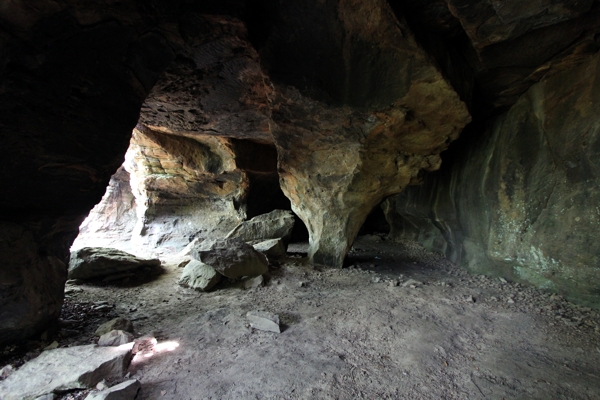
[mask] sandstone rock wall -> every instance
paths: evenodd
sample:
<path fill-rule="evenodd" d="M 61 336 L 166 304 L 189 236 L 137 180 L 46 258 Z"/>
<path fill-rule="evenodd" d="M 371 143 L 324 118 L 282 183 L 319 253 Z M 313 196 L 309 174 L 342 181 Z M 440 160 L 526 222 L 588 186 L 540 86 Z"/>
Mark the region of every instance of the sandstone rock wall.
<path fill-rule="evenodd" d="M 579 302 L 600 305 L 600 252 L 597 242 L 597 233 L 600 227 L 599 194 L 600 172 L 596 161 L 600 155 L 600 55 L 596 55 L 583 64 L 550 77 L 532 86 L 509 111 L 495 119 L 488 128 L 474 129 L 468 140 L 463 139 L 464 150 L 455 151 L 455 163 L 447 170 L 427 177 L 424 185 L 410 188 L 385 205 L 395 238 L 415 238 L 431 248 L 444 252 L 452 259 L 460 262 L 473 272 L 492 274 L 530 283 L 562 293 Z"/>

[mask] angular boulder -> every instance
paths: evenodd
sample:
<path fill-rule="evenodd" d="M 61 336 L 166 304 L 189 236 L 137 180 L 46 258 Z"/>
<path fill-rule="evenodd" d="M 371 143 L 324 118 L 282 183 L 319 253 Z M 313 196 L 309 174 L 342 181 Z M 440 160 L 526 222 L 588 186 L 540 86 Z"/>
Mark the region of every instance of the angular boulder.
<path fill-rule="evenodd" d="M 161 262 L 157 259 L 145 259 L 117 249 L 97 247 L 85 247 L 71 253 L 68 275 L 69 279 L 81 279 L 83 280 L 99 278 L 147 267 L 155 268 L 160 266 Z"/>
<path fill-rule="evenodd" d="M 114 330 L 104 334 L 99 338 L 98 345 L 101 346 L 118 346 L 132 342 L 133 342 L 134 338 L 133 334 L 122 330 Z"/>
<path fill-rule="evenodd" d="M 238 238 L 246 242 L 260 240 L 275 239 L 282 238 L 285 243 L 289 241 L 295 221 L 293 212 L 286 210 L 275 210 L 269 213 L 260 215 L 241 223 L 227 234 L 226 238 Z"/>
<path fill-rule="evenodd" d="M 178 283 L 182 286 L 202 291 L 207 291 L 213 288 L 221 279 L 221 275 L 212 267 L 197 260 L 192 260 L 187 263 L 184 269 Z"/>
<path fill-rule="evenodd" d="M 257 276 L 268 272 L 268 262 L 265 256 L 257 251 L 250 245 L 237 238 L 232 239 L 227 239 L 207 240 L 195 248 L 191 252 L 192 257 L 213 268 L 219 273 L 229 278 L 235 279 L 245 276 Z"/>
<path fill-rule="evenodd" d="M 273 260 L 282 259 L 286 257 L 286 247 L 282 239 L 271 239 L 267 240 L 252 244 L 254 249 L 259 252 L 265 255 L 269 260 Z"/>
<path fill-rule="evenodd" d="M 98 392 L 93 392 L 88 395 L 84 400 L 131 400 L 135 399 L 141 387 L 140 382 L 136 379 L 131 379 L 109 388 Z"/>
<path fill-rule="evenodd" d="M 87 345 L 56 349 L 43 352 L 40 356 L 28 362 L 6 379 L 0 383 L 0 391 L 3 400 L 32 399 L 55 392 L 61 392 L 73 389 L 81 389 L 93 387 L 103 379 L 122 377 L 128 368 L 131 357 L 131 344 L 117 347 L 99 347 L 95 345 Z"/>
<path fill-rule="evenodd" d="M 132 322 L 122 317 L 118 317 L 111 320 L 99 326 L 95 332 L 96 336 L 101 336 L 105 334 L 115 330 L 119 330 L 132 333 L 134 331 L 134 327 Z"/>

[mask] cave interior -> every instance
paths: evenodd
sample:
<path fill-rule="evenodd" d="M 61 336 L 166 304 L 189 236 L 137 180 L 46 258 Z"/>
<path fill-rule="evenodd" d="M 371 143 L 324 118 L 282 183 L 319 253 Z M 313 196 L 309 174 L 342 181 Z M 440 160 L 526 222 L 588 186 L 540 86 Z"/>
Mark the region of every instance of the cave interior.
<path fill-rule="evenodd" d="M 418 245 L 473 277 L 484 277 L 544 292 L 592 312 L 600 308 L 600 249 L 597 238 L 600 220 L 600 125 L 600 0 L 495 1 L 491 0 L 261 0 L 41 1 L 15 0 L 0 5 L 0 142 L 2 147 L 0 198 L 0 344 L 8 346 L 36 339 L 58 323 L 64 304 L 70 252 L 86 247 L 113 248 L 143 257 L 172 261 L 187 245 L 224 237 L 241 223 L 276 210 L 292 211 L 295 221 L 288 256 L 299 257 L 308 273 L 347 270 L 366 260 L 356 249 L 383 244 L 389 249 Z M 366 237 L 370 244 L 357 246 L 357 238 Z M 231 391 L 215 398 L 236 398 Z M 586 393 L 593 399 L 597 384 Z"/>

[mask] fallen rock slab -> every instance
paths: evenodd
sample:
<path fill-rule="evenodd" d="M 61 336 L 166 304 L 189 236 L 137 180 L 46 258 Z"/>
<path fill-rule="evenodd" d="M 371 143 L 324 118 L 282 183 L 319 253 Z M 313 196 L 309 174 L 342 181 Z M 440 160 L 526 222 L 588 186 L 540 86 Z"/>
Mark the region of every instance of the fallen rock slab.
<path fill-rule="evenodd" d="M 126 272 L 146 267 L 155 268 L 161 265 L 160 259 L 144 259 L 123 251 L 111 248 L 93 247 L 85 247 L 72 252 L 69 264 L 68 278 L 85 280 L 101 278 Z"/>
<path fill-rule="evenodd" d="M 287 256 L 286 247 L 284 241 L 280 238 L 276 239 L 271 239 L 252 244 L 254 249 L 259 252 L 263 254 L 270 260 L 279 260 L 283 259 Z"/>
<path fill-rule="evenodd" d="M 221 279 L 221 275 L 212 267 L 197 260 L 192 260 L 187 263 L 178 282 L 181 286 L 203 291 L 208 291 L 214 287 Z"/>
<path fill-rule="evenodd" d="M 100 336 L 115 330 L 119 330 L 128 332 L 133 333 L 134 327 L 132 322 L 122 317 L 118 317 L 111 320 L 99 326 L 95 332 L 95 335 Z"/>
<path fill-rule="evenodd" d="M 118 346 L 132 342 L 133 342 L 134 338 L 133 334 L 122 330 L 114 330 L 100 336 L 98 343 L 99 346 Z"/>
<path fill-rule="evenodd" d="M 245 276 L 257 276 L 268 272 L 268 262 L 265 256 L 255 250 L 252 246 L 237 238 L 229 239 L 206 240 L 192 250 L 192 257 L 211 267 L 219 273 L 229 278 L 235 279 Z"/>
<path fill-rule="evenodd" d="M 125 345 L 117 347 L 99 347 L 95 345 L 85 345 L 44 351 L 41 355 L 25 364 L 5 380 L 0 383 L 0 391 L 3 400 L 15 400 L 32 399 L 55 392 L 60 392 L 75 389 L 81 389 L 93 387 L 103 379 L 122 377 L 125 373 L 130 363 L 132 354 L 131 349 L 132 345 Z"/>
<path fill-rule="evenodd" d="M 141 387 L 140 382 L 136 379 L 132 379 L 114 386 L 103 391 L 90 393 L 84 400 L 134 400 L 138 393 Z"/>
<path fill-rule="evenodd" d="M 239 238 L 246 242 L 251 241 L 282 238 L 285 243 L 289 242 L 295 221 L 293 212 L 286 210 L 275 210 L 270 213 L 259 215 L 247 221 L 241 223 L 227 234 L 226 238 Z"/>
<path fill-rule="evenodd" d="M 279 333 L 281 332 L 280 327 L 279 316 L 275 314 L 267 312 L 261 311 L 251 311 L 247 313 L 247 317 L 250 323 L 251 327 L 260 330 L 272 332 Z"/>

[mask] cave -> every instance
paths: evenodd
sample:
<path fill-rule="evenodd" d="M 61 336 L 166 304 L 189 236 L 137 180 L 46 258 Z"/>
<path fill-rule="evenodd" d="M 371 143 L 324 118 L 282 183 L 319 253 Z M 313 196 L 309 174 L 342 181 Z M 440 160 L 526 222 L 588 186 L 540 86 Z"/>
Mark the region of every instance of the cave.
<path fill-rule="evenodd" d="M 0 215 L 0 398 L 91 399 L 132 380 L 131 398 L 571 398 L 600 398 L 600 250 L 596 236 L 600 223 L 600 171 L 595 163 L 600 151 L 600 0 L 541 0 L 537 2 L 437 0 L 277 0 L 17 1 L 0 5 L 0 141 L 2 149 Z M 124 336 L 137 342 L 123 352 L 118 371 L 105 368 L 53 387 L 29 379 L 28 370 L 47 382 L 64 375 L 58 364 L 78 366 L 112 350 L 98 344 L 97 326 L 119 316 L 129 321 Z M 126 269 L 83 279 L 72 272 L 79 255 L 97 251 L 128 262 Z M 253 256 L 245 273 L 235 262 Z"/>

